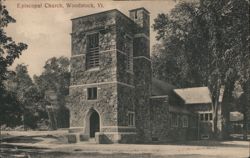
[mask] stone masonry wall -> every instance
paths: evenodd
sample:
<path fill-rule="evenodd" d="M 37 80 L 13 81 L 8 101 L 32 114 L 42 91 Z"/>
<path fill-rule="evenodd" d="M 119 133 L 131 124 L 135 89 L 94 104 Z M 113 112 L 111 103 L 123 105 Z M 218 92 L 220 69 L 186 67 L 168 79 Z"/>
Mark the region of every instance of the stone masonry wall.
<path fill-rule="evenodd" d="M 133 55 L 133 40 L 135 25 L 132 20 L 127 17 L 126 17 L 123 15 L 118 13 L 116 19 L 116 23 L 117 23 L 116 27 L 117 33 L 116 39 L 117 39 L 116 43 L 117 55 L 117 80 L 120 82 L 126 83 L 130 85 L 133 85 L 134 83 L 133 78 L 134 80 L 134 75 L 133 71 L 129 70 L 127 67 L 127 57 L 128 53 L 132 53 L 132 57 Z"/>
<path fill-rule="evenodd" d="M 109 82 L 116 81 L 116 64 L 117 66 L 116 52 L 114 51 L 110 51 L 108 52 L 100 52 L 100 65 L 98 69 L 94 71 L 88 70 L 86 70 L 85 61 L 85 55 L 74 57 L 71 58 L 71 77 L 70 84 L 73 85 L 77 85 L 94 83 L 103 82 Z"/>
<path fill-rule="evenodd" d="M 134 95 L 134 89 L 133 87 L 129 87 L 124 85 L 118 85 L 118 118 L 118 125 L 121 126 L 128 126 L 128 113 L 131 112 L 135 112 Z"/>
<path fill-rule="evenodd" d="M 86 121 L 85 119 L 90 109 L 94 109 L 99 113 L 100 117 L 100 126 L 117 126 L 117 85 L 116 81 L 117 67 L 117 58 L 115 49 L 116 45 L 116 18 L 117 10 L 112 10 L 99 14 L 91 15 L 78 18 L 72 20 L 72 46 L 71 69 L 70 91 L 68 100 L 69 100 L 68 106 L 70 110 L 70 127 L 83 127 Z M 87 35 L 94 33 L 99 33 L 99 66 L 94 69 L 86 69 L 86 60 L 87 44 L 86 40 Z M 97 87 L 97 100 L 87 100 L 87 88 L 91 87 Z"/>
<path fill-rule="evenodd" d="M 169 104 L 168 97 L 164 98 L 152 98 L 151 96 L 150 105 L 150 112 L 151 132 L 152 142 L 162 143 L 179 141 L 192 140 L 197 139 L 197 119 L 196 115 L 192 114 L 189 114 L 181 112 L 173 112 L 169 111 Z M 177 119 L 177 126 L 173 126 L 172 114 L 173 116 L 174 114 Z M 187 117 L 188 121 L 188 126 L 183 126 L 183 117 Z M 179 105 L 175 105 L 173 106 L 177 106 Z"/>
<path fill-rule="evenodd" d="M 134 41 L 134 50 L 138 50 L 139 51 L 134 51 L 134 57 L 139 56 L 144 56 L 148 58 L 150 58 L 150 54 L 149 53 L 145 53 L 145 52 L 149 52 L 150 48 L 150 44 L 149 40 L 148 40 L 144 38 L 135 38 Z"/>
<path fill-rule="evenodd" d="M 127 67 L 124 61 L 128 60 L 127 59 L 126 55 L 125 55 L 121 53 L 117 52 L 117 81 L 128 84 L 132 86 L 134 85 L 134 72 L 130 72 L 127 68 Z"/>
<path fill-rule="evenodd" d="M 116 30 L 111 27 L 115 26 L 116 21 L 115 20 L 116 15 L 115 17 L 116 12 L 112 11 L 109 11 L 105 14 L 97 14 L 93 16 L 89 15 L 81 18 L 72 19 L 72 55 L 86 54 L 86 44 L 87 46 L 86 40 L 86 36 L 88 33 L 92 33 L 98 31 L 100 32 L 100 43 L 102 44 L 101 49 L 102 50 L 112 49 L 115 48 L 115 40 L 116 42 L 115 35 L 115 31 Z"/>
<path fill-rule="evenodd" d="M 87 88 L 90 87 L 94 87 L 92 86 L 87 86 L 71 87 L 70 90 L 70 94 L 71 94 L 69 99 L 71 100 L 70 113 L 71 118 L 70 121 L 70 126 L 73 127 L 83 127 L 85 122 L 85 118 L 90 109 L 94 109 L 99 113 L 101 120 L 101 126 L 116 126 L 117 124 L 117 93 L 116 94 L 117 85 L 115 84 L 104 84 L 96 86 L 98 89 L 97 100 L 87 100 Z"/>
<path fill-rule="evenodd" d="M 138 8 L 140 9 L 130 11 L 130 17 L 137 25 L 135 28 L 136 30 L 133 41 L 133 68 L 135 76 L 134 75 L 135 95 L 135 117 L 136 117 L 135 121 L 137 132 L 138 142 L 150 142 L 151 140 L 150 114 L 150 101 L 151 91 L 152 77 L 151 62 L 149 58 L 150 57 L 149 46 L 149 26 L 150 28 L 149 20 L 149 16 L 147 11 L 142 8 Z M 134 15 L 137 14 L 137 17 Z M 140 43 L 137 42 L 140 41 Z"/>
<path fill-rule="evenodd" d="M 94 16 L 86 16 L 82 18 L 72 19 L 72 46 L 71 69 L 71 85 L 91 83 L 104 82 L 110 82 L 116 80 L 116 66 L 117 64 L 115 48 L 116 46 L 116 30 L 115 23 L 116 12 L 115 11 L 111 12 L 107 12 L 106 14 L 98 14 Z M 86 64 L 85 64 L 87 48 L 86 36 L 91 33 L 99 33 L 99 37 L 100 65 L 97 71 L 86 71 Z"/>
<path fill-rule="evenodd" d="M 146 142 L 151 141 L 150 130 L 150 111 L 149 107 L 150 107 L 149 99 L 151 95 L 151 65 L 150 61 L 147 60 L 143 58 L 144 59 L 134 59 L 134 73 L 136 74 L 134 82 L 135 84 L 135 111 L 136 121 L 135 119 L 137 129 L 138 137 L 138 139 L 144 142 Z"/>
<path fill-rule="evenodd" d="M 134 20 L 132 21 L 136 21 L 134 22 L 137 23 L 137 33 L 145 33 L 145 35 L 149 36 L 149 32 L 150 20 L 149 14 L 145 9 L 141 8 L 142 9 L 132 10 L 130 12 L 130 18 Z"/>
<path fill-rule="evenodd" d="M 162 98 L 151 98 L 150 101 L 150 115 L 151 131 L 151 135 L 152 141 L 160 142 L 164 142 L 169 141 L 169 109 L 168 98 L 166 97 Z"/>
<path fill-rule="evenodd" d="M 127 17 L 123 17 L 125 16 L 119 13 L 118 12 L 116 18 L 116 22 L 117 26 L 116 24 L 117 35 L 116 48 L 121 51 L 125 52 L 125 44 L 124 42 L 126 38 L 126 36 L 132 37 L 133 38 L 135 32 L 136 26 L 132 20 Z"/>

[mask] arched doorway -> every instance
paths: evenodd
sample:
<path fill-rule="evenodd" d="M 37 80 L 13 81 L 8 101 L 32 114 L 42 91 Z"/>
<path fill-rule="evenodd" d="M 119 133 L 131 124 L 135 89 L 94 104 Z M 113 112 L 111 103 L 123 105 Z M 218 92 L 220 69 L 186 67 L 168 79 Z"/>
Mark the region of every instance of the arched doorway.
<path fill-rule="evenodd" d="M 95 133 L 100 131 L 100 119 L 99 114 L 95 111 L 93 111 L 91 115 L 89 120 L 90 126 L 90 136 L 91 138 L 95 137 Z"/>

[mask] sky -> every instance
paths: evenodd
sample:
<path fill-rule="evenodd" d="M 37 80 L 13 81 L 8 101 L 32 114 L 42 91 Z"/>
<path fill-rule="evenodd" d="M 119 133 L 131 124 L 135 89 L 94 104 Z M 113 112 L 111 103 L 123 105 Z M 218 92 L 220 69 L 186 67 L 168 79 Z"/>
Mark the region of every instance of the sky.
<path fill-rule="evenodd" d="M 146 8 L 150 13 L 150 24 L 152 25 L 154 20 L 159 13 L 168 13 L 176 4 L 176 2 L 172 0 L 162 1 L 91 1 L 69 0 L 20 0 L 9 0 L 4 2 L 10 15 L 16 19 L 16 23 L 10 24 L 6 30 L 8 36 L 10 36 L 17 42 L 22 42 L 28 44 L 28 49 L 22 52 L 23 53 L 18 60 L 17 58 L 11 68 L 13 69 L 18 64 L 22 64 L 28 65 L 28 70 L 31 77 L 35 74 L 39 76 L 42 72 L 45 61 L 52 57 L 58 57 L 63 56 L 70 57 L 71 51 L 71 40 L 70 36 L 71 30 L 71 20 L 69 19 L 112 9 L 117 9 L 127 15 L 129 10 L 142 7 Z M 77 4 L 79 3 L 88 5 L 93 4 L 96 8 L 83 7 L 85 8 L 67 8 L 65 3 L 72 3 Z M 156 33 L 151 29 L 150 33 L 151 39 L 151 46 L 156 43 L 155 37 Z M 45 8 L 45 5 L 51 5 L 53 4 L 61 4 L 65 8 Z M 43 8 L 23 8 L 19 6 L 35 5 L 41 4 Z M 97 7 L 98 2 L 103 4 L 103 8 Z"/>

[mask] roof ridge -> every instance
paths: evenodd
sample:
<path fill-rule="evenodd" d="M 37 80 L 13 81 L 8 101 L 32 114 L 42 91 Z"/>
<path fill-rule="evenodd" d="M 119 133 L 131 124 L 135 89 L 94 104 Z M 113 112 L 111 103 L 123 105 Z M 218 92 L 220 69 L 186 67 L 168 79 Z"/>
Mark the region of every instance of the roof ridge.
<path fill-rule="evenodd" d="M 176 88 L 173 90 L 180 90 L 191 89 L 204 88 L 209 88 L 207 86 L 204 86 L 200 87 L 195 87 L 181 88 Z"/>

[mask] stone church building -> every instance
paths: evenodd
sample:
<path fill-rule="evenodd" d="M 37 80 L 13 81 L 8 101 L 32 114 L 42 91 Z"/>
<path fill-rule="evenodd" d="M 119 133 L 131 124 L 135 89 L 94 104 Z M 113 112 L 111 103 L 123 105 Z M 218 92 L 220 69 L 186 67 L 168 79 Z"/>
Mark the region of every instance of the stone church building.
<path fill-rule="evenodd" d="M 178 97 L 174 90 L 175 87 L 157 79 L 152 78 L 152 74 L 150 54 L 150 13 L 144 8 L 129 10 L 129 17 L 116 9 L 72 19 L 72 31 L 71 36 L 72 42 L 71 65 L 71 75 L 69 95 L 67 106 L 70 111 L 70 125 L 68 139 L 70 143 L 85 141 L 94 138 L 97 143 L 138 143 L 165 142 L 178 140 L 197 139 L 197 114 L 189 109 Z"/>

